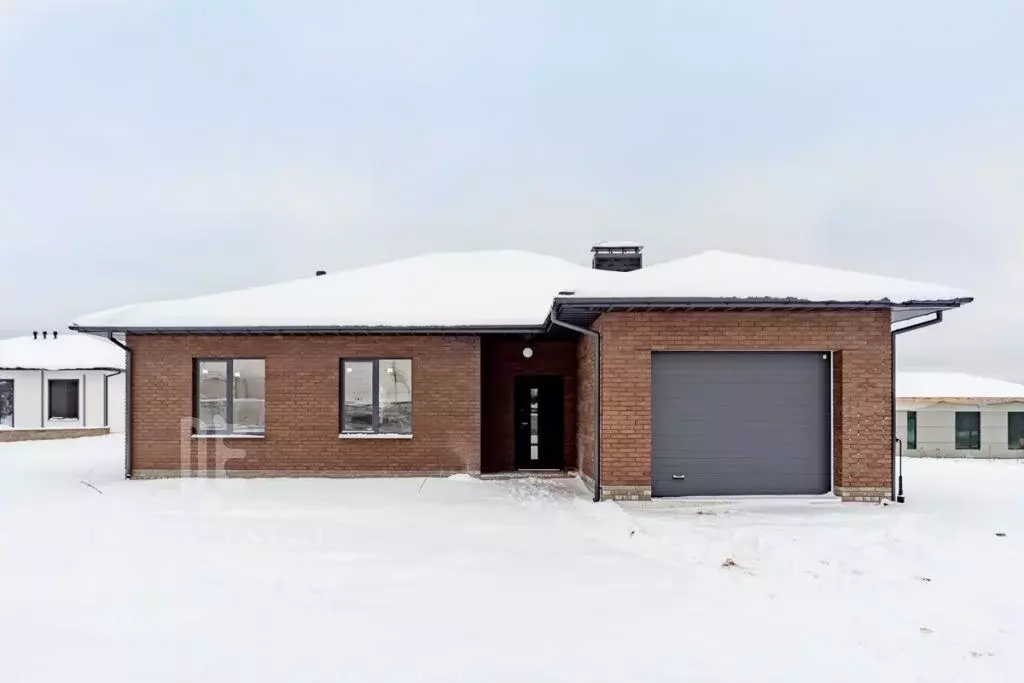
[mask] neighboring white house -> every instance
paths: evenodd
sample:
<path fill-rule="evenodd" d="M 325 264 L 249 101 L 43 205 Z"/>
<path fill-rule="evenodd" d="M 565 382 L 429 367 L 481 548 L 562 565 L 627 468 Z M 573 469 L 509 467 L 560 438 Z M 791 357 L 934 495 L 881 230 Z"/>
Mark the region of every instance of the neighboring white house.
<path fill-rule="evenodd" d="M 44 332 L 0 341 L 0 430 L 20 430 L 85 429 L 109 427 L 110 431 L 123 432 L 125 427 L 125 355 L 123 350 L 113 343 L 91 335 L 71 333 Z"/>
<path fill-rule="evenodd" d="M 1024 385 L 956 373 L 928 372 L 899 372 L 896 380 L 897 436 L 902 441 L 905 453 L 912 456 L 1017 458 L 1024 457 Z"/>

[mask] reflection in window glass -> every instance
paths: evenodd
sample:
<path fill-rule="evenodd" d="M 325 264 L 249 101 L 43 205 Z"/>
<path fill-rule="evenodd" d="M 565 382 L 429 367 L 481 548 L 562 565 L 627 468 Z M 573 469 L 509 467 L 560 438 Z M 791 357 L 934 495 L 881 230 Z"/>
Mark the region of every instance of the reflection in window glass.
<path fill-rule="evenodd" d="M 917 411 L 907 411 L 907 442 L 906 446 L 908 450 L 915 450 L 917 447 Z"/>
<path fill-rule="evenodd" d="M 1008 448 L 1012 450 L 1017 450 L 1024 449 L 1024 412 L 1008 412 Z"/>
<path fill-rule="evenodd" d="M 261 435 L 265 433 L 265 359 L 226 359 L 222 360 L 199 360 L 196 364 L 196 393 L 195 400 L 197 432 L 207 434 L 230 434 Z"/>
<path fill-rule="evenodd" d="M 202 432 L 224 432 L 228 430 L 228 401 L 227 386 L 228 366 L 227 361 L 200 361 L 198 365 L 198 385 L 197 408 L 198 429 Z"/>
<path fill-rule="evenodd" d="M 343 366 L 343 412 L 342 428 L 344 432 L 373 432 L 373 361 L 344 361 Z"/>
<path fill-rule="evenodd" d="M 232 411 L 233 433 L 263 433 L 265 429 L 265 360 L 239 359 L 232 361 L 233 389 Z"/>
<path fill-rule="evenodd" d="M 49 406 L 49 420 L 79 420 L 79 381 L 66 379 L 51 379 L 48 384 Z"/>
<path fill-rule="evenodd" d="M 2 379 L 0 382 L 0 427 L 14 427 L 14 379 Z"/>
<path fill-rule="evenodd" d="M 980 449 L 980 412 L 958 412 L 955 413 L 955 449 L 976 450 Z"/>
<path fill-rule="evenodd" d="M 383 359 L 378 361 L 379 371 L 379 432 L 386 433 L 412 434 L 412 383 L 410 359 Z"/>

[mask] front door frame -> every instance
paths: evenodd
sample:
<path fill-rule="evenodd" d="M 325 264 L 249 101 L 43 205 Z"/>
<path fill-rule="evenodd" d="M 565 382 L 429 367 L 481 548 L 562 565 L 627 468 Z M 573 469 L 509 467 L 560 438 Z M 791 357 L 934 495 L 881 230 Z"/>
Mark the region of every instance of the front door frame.
<path fill-rule="evenodd" d="M 516 470 L 563 470 L 565 461 L 564 444 L 564 376 L 552 374 L 532 374 L 528 375 L 517 375 L 514 379 L 513 409 L 512 414 L 514 435 L 513 444 L 513 461 Z"/>

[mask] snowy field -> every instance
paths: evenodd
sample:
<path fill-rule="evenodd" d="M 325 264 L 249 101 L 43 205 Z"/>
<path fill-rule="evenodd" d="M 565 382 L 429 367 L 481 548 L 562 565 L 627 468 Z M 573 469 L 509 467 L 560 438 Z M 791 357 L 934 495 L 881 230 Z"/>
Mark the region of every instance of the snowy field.
<path fill-rule="evenodd" d="M 117 436 L 0 447 L 0 680 L 81 682 L 546 681 L 1007 681 L 1024 679 L 1024 465 L 1016 462 L 910 460 L 906 466 L 908 504 L 895 506 L 760 503 L 718 508 L 593 505 L 572 481 L 344 480 L 122 481 L 122 448 Z"/>

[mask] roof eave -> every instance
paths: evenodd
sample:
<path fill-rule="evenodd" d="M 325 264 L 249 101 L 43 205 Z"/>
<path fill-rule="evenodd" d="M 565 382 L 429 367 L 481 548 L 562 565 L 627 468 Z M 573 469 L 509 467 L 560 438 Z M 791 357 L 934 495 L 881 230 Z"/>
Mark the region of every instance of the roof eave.
<path fill-rule="evenodd" d="M 955 308 L 973 301 L 973 296 L 942 300 L 914 300 L 895 303 L 887 299 L 842 301 L 832 300 L 823 301 L 789 298 L 755 298 L 679 297 L 591 297 L 561 296 L 554 299 L 554 305 L 559 306 L 602 307 L 611 309 L 618 308 L 720 308 L 724 309 L 747 308 L 789 309 L 800 308 L 886 309 L 899 308 Z"/>
<path fill-rule="evenodd" d="M 1024 396 L 1016 397 L 967 396 L 945 396 L 941 397 L 913 396 L 896 396 L 897 401 L 912 403 L 926 403 L 973 404 L 995 404 L 1024 402 Z"/>
<path fill-rule="evenodd" d="M 709 309 L 738 310 L 823 309 L 870 309 L 881 310 L 903 308 L 951 309 L 972 302 L 972 297 L 944 300 L 918 300 L 896 303 L 886 300 L 841 301 L 816 301 L 796 299 L 761 298 L 740 299 L 736 298 L 680 297 L 588 297 L 560 296 L 553 299 L 553 307 L 560 309 L 564 307 L 591 310 L 686 310 Z M 119 333 L 146 334 L 239 334 L 244 335 L 267 334 L 532 334 L 544 332 L 548 326 L 546 320 L 536 325 L 409 326 L 300 326 L 219 326 L 73 325 L 69 329 L 82 333 L 104 335 Z"/>
<path fill-rule="evenodd" d="M 544 332 L 545 327 L 544 323 L 530 326 L 352 326 L 87 326 L 72 325 L 71 329 L 82 333 L 106 335 L 116 333 L 145 334 L 179 334 L 256 335 L 269 334 L 273 335 L 292 334 L 399 334 L 428 335 L 432 334 L 447 335 L 466 334 L 470 335 L 489 334 L 531 334 Z"/>

